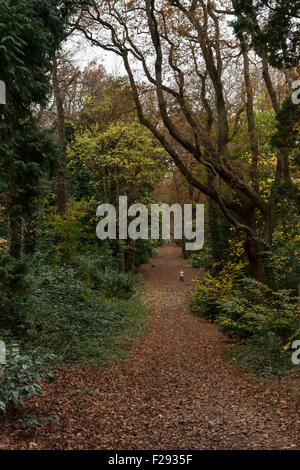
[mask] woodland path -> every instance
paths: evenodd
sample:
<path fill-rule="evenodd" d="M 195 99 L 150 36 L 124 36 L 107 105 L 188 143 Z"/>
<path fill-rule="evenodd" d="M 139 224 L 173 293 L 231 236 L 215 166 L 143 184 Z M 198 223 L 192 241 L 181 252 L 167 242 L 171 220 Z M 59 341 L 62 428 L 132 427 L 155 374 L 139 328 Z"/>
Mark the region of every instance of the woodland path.
<path fill-rule="evenodd" d="M 180 257 L 180 248 L 167 244 L 158 250 L 159 256 L 142 267 L 141 271 L 146 274 L 146 302 L 151 305 L 150 332 L 131 353 L 130 357 L 118 366 L 95 370 L 84 368 L 67 371 L 59 375 L 54 383 L 46 386 L 45 394 L 36 401 L 43 415 L 56 415 L 55 419 L 34 430 L 12 430 L 4 436 L 0 434 L 0 448 L 35 449 L 248 449 L 300 449 L 300 417 L 295 408 L 295 402 L 285 381 L 279 387 L 276 382 L 249 381 L 249 377 L 236 371 L 229 360 L 224 359 L 224 351 L 228 346 L 228 342 L 215 325 L 209 323 L 190 314 L 187 304 L 194 276 L 199 275 L 199 270 L 188 266 Z M 184 283 L 179 281 L 179 270 L 184 269 Z"/>

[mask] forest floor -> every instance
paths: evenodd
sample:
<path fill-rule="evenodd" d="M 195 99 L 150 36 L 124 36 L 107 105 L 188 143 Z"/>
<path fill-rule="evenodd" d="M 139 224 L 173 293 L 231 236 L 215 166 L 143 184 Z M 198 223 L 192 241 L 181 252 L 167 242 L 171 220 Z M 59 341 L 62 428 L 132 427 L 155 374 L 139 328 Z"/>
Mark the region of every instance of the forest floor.
<path fill-rule="evenodd" d="M 192 280 L 200 271 L 187 265 L 180 257 L 180 248 L 167 244 L 158 250 L 159 256 L 140 269 L 145 275 L 145 300 L 151 309 L 149 334 L 140 341 L 127 359 L 119 364 L 101 369 L 79 368 L 66 369 L 58 373 L 56 381 L 45 386 L 45 393 L 34 402 L 41 416 L 54 416 L 49 421 L 38 427 L 23 429 L 14 424 L 0 428 L 0 449 L 196 449 L 300 449 L 300 419 L 288 381 L 262 381 L 237 371 L 229 360 L 224 359 L 224 352 L 228 347 L 228 339 L 219 332 L 217 326 L 190 314 L 187 304 L 193 284 Z M 179 282 L 179 272 L 184 269 L 184 282 Z"/>

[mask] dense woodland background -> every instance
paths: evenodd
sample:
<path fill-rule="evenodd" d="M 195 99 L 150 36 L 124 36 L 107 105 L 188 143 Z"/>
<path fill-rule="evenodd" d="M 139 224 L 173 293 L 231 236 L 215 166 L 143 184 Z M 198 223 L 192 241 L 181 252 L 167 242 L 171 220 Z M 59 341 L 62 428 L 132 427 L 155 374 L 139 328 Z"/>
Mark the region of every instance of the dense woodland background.
<path fill-rule="evenodd" d="M 192 313 L 212 319 L 233 341 L 231 356 L 237 365 L 267 376 L 290 374 L 292 366 L 290 345 L 294 339 L 300 339 L 298 285 L 300 280 L 299 193 L 300 174 L 299 131 L 300 103 L 294 82 L 300 79 L 299 58 L 299 1 L 268 1 L 137 0 L 121 1 L 0 0 L 0 79 L 6 83 L 7 103 L 0 106 L 0 338 L 6 343 L 9 360 L 2 367 L 0 386 L 0 407 L 3 412 L 20 405 L 21 398 L 41 393 L 39 383 L 52 363 L 57 367 L 70 362 L 98 366 L 125 356 L 134 337 L 147 329 L 146 309 L 141 298 L 142 280 L 137 268 L 155 254 L 155 249 L 163 240 L 100 241 L 96 237 L 96 207 L 103 202 L 117 205 L 119 195 L 127 195 L 129 205 L 135 203 L 205 203 L 205 246 L 200 252 L 186 253 L 182 241 L 182 256 L 200 271 L 190 303 Z M 126 73 L 117 75 L 107 72 L 101 62 L 102 50 L 113 52 L 122 59 Z M 81 68 L 75 58 L 81 48 L 83 57 L 88 44 L 98 46 L 98 57 Z M 12 353 L 15 342 L 20 346 L 20 355 Z"/>

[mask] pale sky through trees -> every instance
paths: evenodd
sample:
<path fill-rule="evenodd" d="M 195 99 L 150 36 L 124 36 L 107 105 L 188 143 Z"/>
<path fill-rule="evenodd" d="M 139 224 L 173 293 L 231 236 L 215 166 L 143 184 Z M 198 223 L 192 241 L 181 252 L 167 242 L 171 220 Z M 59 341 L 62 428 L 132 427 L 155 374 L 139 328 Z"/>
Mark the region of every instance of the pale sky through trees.
<path fill-rule="evenodd" d="M 73 49 L 75 43 L 77 50 L 72 61 L 76 67 L 76 65 L 82 69 L 87 66 L 89 62 L 96 59 L 98 63 L 101 63 L 109 74 L 113 74 L 114 76 L 125 75 L 125 71 L 122 59 L 114 53 L 109 51 L 105 51 L 100 48 L 96 46 L 92 46 L 81 34 L 76 37 L 72 36 L 66 43 L 65 48 L 69 49 Z"/>

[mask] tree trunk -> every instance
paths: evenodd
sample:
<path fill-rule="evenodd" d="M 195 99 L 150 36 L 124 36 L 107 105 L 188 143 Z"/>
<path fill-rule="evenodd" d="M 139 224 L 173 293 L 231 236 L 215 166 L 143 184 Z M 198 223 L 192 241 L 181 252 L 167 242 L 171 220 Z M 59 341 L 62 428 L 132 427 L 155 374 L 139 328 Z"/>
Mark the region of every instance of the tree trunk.
<path fill-rule="evenodd" d="M 299 309 L 298 324 L 298 328 L 300 331 L 300 281 L 298 284 L 298 292 L 299 302 L 298 300 L 299 304 Z"/>
<path fill-rule="evenodd" d="M 33 220 L 34 219 L 29 220 L 24 224 L 23 231 L 23 237 L 24 253 L 26 254 L 30 254 L 34 251 L 35 243 L 35 224 Z"/>
<path fill-rule="evenodd" d="M 56 188 L 57 196 L 57 208 L 58 212 L 62 215 L 64 215 L 66 210 L 67 195 L 66 182 L 66 171 L 65 162 L 62 162 L 61 166 L 60 166 L 58 171 Z"/>
<path fill-rule="evenodd" d="M 22 223 L 21 219 L 11 218 L 10 219 L 10 226 L 9 231 L 10 237 L 9 254 L 16 259 L 20 258 L 22 250 Z"/>
<path fill-rule="evenodd" d="M 209 232 L 211 239 L 211 244 L 213 259 L 214 263 L 220 261 L 222 254 L 220 248 L 219 211 L 217 203 L 211 198 L 208 198 L 208 216 Z M 207 170 L 207 178 L 209 186 L 213 189 L 218 190 L 220 185 L 219 180 L 216 176 L 212 174 L 210 170 Z"/>
<path fill-rule="evenodd" d="M 57 130 L 58 138 L 62 155 L 62 160 L 58 172 L 56 189 L 57 193 L 57 207 L 58 211 L 61 215 L 65 214 L 67 199 L 66 171 L 66 150 L 67 144 L 65 132 L 65 118 L 63 102 L 61 91 L 59 86 L 57 60 L 56 55 L 54 55 L 53 60 L 52 77 L 53 85 L 53 89 L 57 112 Z"/>
<path fill-rule="evenodd" d="M 133 272 L 135 271 L 135 240 L 130 240 L 129 243 L 129 247 L 127 257 L 127 270 Z"/>
<path fill-rule="evenodd" d="M 119 269 L 121 272 L 125 272 L 125 254 L 124 245 L 122 241 L 120 243 L 120 240 L 118 244 L 119 246 Z"/>
<path fill-rule="evenodd" d="M 249 263 L 249 275 L 259 282 L 266 284 L 267 280 L 265 269 L 265 257 L 261 253 L 262 249 L 257 241 L 252 238 L 247 238 L 244 245 L 245 251 L 247 255 Z"/>
<path fill-rule="evenodd" d="M 184 237 L 182 239 L 182 245 L 181 243 L 182 251 L 182 255 L 183 259 L 187 259 L 186 243 L 186 241 Z"/>
<path fill-rule="evenodd" d="M 209 231 L 211 240 L 211 244 L 213 259 L 214 263 L 220 261 L 221 257 L 220 243 L 219 220 L 219 216 L 218 205 L 209 197 L 208 204 L 208 215 Z"/>

